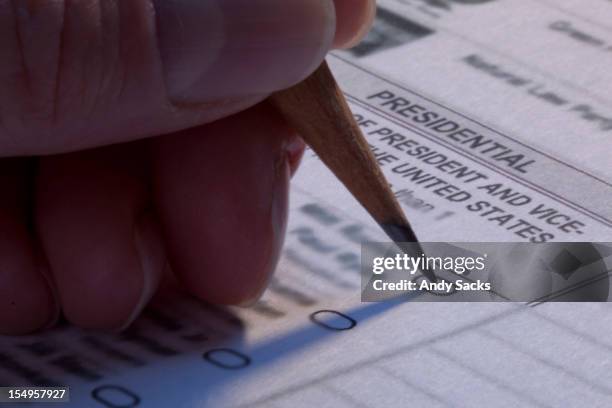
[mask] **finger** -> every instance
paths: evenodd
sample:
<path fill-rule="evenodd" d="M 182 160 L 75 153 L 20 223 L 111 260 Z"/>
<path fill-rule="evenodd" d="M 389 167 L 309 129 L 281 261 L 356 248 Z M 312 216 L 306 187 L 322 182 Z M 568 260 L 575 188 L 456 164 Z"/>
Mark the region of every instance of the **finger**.
<path fill-rule="evenodd" d="M 376 0 L 335 0 L 336 14 L 337 20 L 344 23 L 337 26 L 334 42 L 334 47 L 339 48 L 350 48 L 356 45 L 369 31 L 374 21 L 376 13 Z"/>
<path fill-rule="evenodd" d="M 146 150 L 142 142 L 41 159 L 37 187 L 36 213 L 38 230 L 59 292 L 64 313 L 68 320 L 82 327 L 119 330 L 127 326 L 140 312 L 154 293 L 166 262 L 161 237 L 150 201 L 148 182 Z"/>
<path fill-rule="evenodd" d="M 29 211 L 32 182 L 30 175 L 31 161 L 23 159 L 5 159 L 0 162 L 0 187 L 2 191 L 2 198 L 0 202 L 0 334 L 24 334 L 49 325 L 57 319 L 59 312 L 59 306 L 53 296 L 51 288 L 45 276 L 46 262 L 38 250 L 36 242 L 28 228 L 31 215 Z"/>
<path fill-rule="evenodd" d="M 333 0 L 153 0 L 136 0 L 130 1 L 96 0 L 64 1 L 38 1 L 0 2 L 0 108 L 2 123 L 0 134 L 0 155 L 43 154 L 69 151 L 166 133 L 208 122 L 246 108 L 262 100 L 270 93 L 298 82 L 314 70 L 332 45 L 336 31 L 335 7 Z M 347 33 L 357 29 L 354 22 L 342 19 L 338 23 L 338 32 L 347 37 Z"/>
<path fill-rule="evenodd" d="M 206 301 L 225 304 L 240 304 L 255 300 L 264 289 L 275 267 L 283 240 L 286 223 L 289 173 L 289 160 L 287 146 L 291 144 L 292 134 L 273 110 L 266 105 L 260 105 L 247 111 L 223 120 L 178 134 L 154 139 L 155 194 L 172 269 L 191 292 Z"/>

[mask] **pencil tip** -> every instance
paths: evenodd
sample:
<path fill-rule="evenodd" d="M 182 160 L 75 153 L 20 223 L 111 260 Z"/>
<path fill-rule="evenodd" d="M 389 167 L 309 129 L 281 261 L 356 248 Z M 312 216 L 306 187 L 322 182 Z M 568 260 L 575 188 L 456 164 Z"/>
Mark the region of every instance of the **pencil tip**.
<path fill-rule="evenodd" d="M 419 243 L 416 235 L 410 226 L 406 225 L 390 224 L 380 224 L 381 228 L 384 230 L 388 237 L 392 239 L 395 243 L 406 242 Z"/>
<path fill-rule="evenodd" d="M 413 230 L 409 225 L 387 224 L 381 224 L 380 226 L 385 232 L 396 244 L 403 243 L 414 243 L 411 247 L 415 248 L 417 253 L 412 255 L 420 256 L 424 252 Z M 438 282 L 437 278 L 434 272 L 430 268 L 425 268 L 420 271 L 431 282 Z M 401 245 L 400 248 L 404 249 Z"/>

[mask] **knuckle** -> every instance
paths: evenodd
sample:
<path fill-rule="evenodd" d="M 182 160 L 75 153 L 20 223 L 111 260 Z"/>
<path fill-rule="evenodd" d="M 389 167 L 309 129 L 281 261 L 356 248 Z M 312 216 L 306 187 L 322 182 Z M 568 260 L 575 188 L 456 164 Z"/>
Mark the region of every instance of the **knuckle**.
<path fill-rule="evenodd" d="M 166 104 L 163 81 L 163 69 L 157 46 L 155 11 L 150 0 L 0 0 L 0 102 L 0 155 L 52 153 L 89 147 L 122 139 L 124 135 L 116 135 L 116 129 L 126 129 L 133 125 L 135 117 L 144 122 L 152 112 L 165 112 Z M 87 137 L 93 126 L 98 128 L 98 134 Z M 146 128 L 146 124 L 138 124 L 137 129 Z"/>
<path fill-rule="evenodd" d="M 147 47 L 149 32 L 143 32 L 139 39 L 129 38 L 135 19 L 145 20 L 151 16 L 136 14 L 145 7 L 134 7 L 136 3 L 146 4 L 148 0 L 137 0 L 126 2 L 115 0 L 36 0 L 22 1 L 0 0 L 0 85 L 4 90 L 0 95 L 0 132 L 17 135 L 30 134 L 43 130 L 47 133 L 67 127 L 79 129 L 95 115 L 116 108 L 123 95 L 128 73 L 134 78 L 139 76 L 130 65 L 133 59 L 125 47 Z M 139 61 L 141 70 L 147 62 Z"/>
<path fill-rule="evenodd" d="M 49 102 L 52 98 L 54 86 L 53 73 L 58 69 L 54 56 L 58 49 L 58 41 L 61 31 L 63 3 L 59 1 L 45 2 L 37 0 L 28 2 L 0 1 L 0 35 L 2 39 L 2 57 L 0 72 L 0 82 L 5 91 L 0 96 L 0 102 L 3 114 L 2 123 L 7 127 L 17 130 L 27 125 L 46 122 L 52 117 L 53 107 Z"/>
<path fill-rule="evenodd" d="M 98 0 L 64 0 L 64 5 L 60 36 L 57 45 L 57 57 L 55 61 L 55 76 L 53 82 L 53 93 L 52 102 L 54 114 L 53 118 L 56 123 L 63 124 L 68 121 L 87 121 L 98 111 L 110 106 L 120 93 L 122 78 L 122 67 L 120 53 L 118 2 Z"/>

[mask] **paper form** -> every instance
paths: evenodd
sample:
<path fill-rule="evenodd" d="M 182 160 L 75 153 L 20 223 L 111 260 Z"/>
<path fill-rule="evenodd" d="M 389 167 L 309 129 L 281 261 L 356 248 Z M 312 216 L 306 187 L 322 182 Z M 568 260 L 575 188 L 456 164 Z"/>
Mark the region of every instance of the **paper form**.
<path fill-rule="evenodd" d="M 363 304 L 359 300 L 360 242 L 386 239 L 383 233 L 309 150 L 293 183 L 290 220 L 284 253 L 276 277 L 262 299 L 252 309 L 218 309 L 172 293 L 160 297 L 125 335 L 106 335 L 62 327 L 40 336 L 0 337 L 0 384 L 59 384 L 71 386 L 72 407 L 432 407 L 465 406 L 533 407 L 610 406 L 612 399 L 612 308 L 607 304 L 543 304 L 533 307 L 512 303 L 485 304 L 396 302 Z M 612 198 L 610 67 L 612 36 L 612 2 L 601 0 L 501 0 L 468 2 L 447 0 L 385 0 L 373 35 L 353 52 L 338 52 L 328 59 L 385 172 L 423 241 L 612 241 Z"/>

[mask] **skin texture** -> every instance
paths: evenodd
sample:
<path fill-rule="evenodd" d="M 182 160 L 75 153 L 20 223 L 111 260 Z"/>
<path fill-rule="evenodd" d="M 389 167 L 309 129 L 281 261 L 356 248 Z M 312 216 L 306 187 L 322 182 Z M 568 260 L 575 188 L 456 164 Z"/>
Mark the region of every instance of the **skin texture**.
<path fill-rule="evenodd" d="M 302 141 L 264 100 L 271 92 L 295 84 L 312 72 L 330 49 L 353 45 L 365 34 L 373 20 L 374 0 L 130 0 L 47 0 L 17 1 L 0 0 L 0 228 L 0 334 L 21 334 L 52 327 L 60 316 L 81 327 L 120 331 L 129 325 L 167 281 L 177 282 L 188 294 L 219 304 L 250 304 L 261 295 L 275 268 L 283 242 L 287 216 L 289 181 L 305 149 Z"/>

